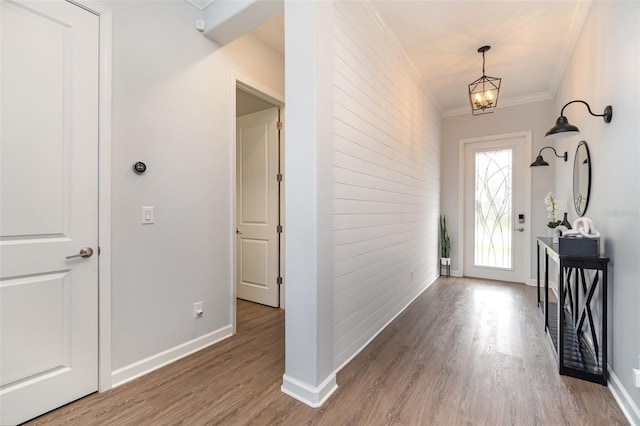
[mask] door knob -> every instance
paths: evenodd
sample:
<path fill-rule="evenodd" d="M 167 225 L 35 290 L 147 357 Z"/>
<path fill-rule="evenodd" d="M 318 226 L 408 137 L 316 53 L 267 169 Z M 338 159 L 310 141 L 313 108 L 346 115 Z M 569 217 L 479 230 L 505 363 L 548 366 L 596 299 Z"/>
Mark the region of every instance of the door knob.
<path fill-rule="evenodd" d="M 240 229 L 236 228 L 236 234 L 242 234 L 242 232 L 238 230 Z"/>
<path fill-rule="evenodd" d="M 82 247 L 84 248 L 80 249 L 79 253 L 74 255 L 68 256 L 66 256 L 66 259 L 70 259 L 79 257 L 86 258 L 91 257 L 93 253 L 93 249 L 90 247 Z"/>
<path fill-rule="evenodd" d="M 524 232 L 524 228 L 522 227 L 514 229 L 517 230 L 519 232 Z"/>

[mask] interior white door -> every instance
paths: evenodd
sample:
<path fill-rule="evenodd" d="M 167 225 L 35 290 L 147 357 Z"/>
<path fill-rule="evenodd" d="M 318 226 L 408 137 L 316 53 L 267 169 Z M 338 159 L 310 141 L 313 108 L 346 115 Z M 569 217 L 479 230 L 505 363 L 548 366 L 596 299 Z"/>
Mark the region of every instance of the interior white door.
<path fill-rule="evenodd" d="M 1 5 L 1 38 L 0 241 L 0 425 L 10 425 L 24 421 L 98 390 L 98 87 L 99 17 L 66 1 L 2 1 Z M 80 252 L 84 246 L 94 251 L 91 257 L 66 258 Z"/>
<path fill-rule="evenodd" d="M 516 282 L 525 282 L 526 268 L 528 225 L 527 200 L 528 194 L 526 177 L 529 172 L 526 161 L 527 155 L 530 150 L 528 138 L 524 135 L 516 135 L 509 137 L 502 137 L 464 144 L 464 245 L 463 252 L 465 276 Z"/>
<path fill-rule="evenodd" d="M 237 118 L 236 177 L 236 224 L 237 228 L 236 251 L 236 294 L 238 298 L 275 307 L 279 307 L 279 287 L 277 283 L 279 258 L 278 247 L 279 234 L 277 230 L 279 213 L 277 176 L 278 170 L 278 108 L 273 108 Z"/>

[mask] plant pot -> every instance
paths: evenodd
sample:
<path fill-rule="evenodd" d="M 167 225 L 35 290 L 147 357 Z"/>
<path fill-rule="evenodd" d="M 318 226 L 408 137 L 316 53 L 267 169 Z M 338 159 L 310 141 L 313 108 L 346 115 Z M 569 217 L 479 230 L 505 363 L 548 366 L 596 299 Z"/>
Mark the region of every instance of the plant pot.
<path fill-rule="evenodd" d="M 451 258 L 447 258 L 441 257 L 440 261 L 441 263 L 441 265 L 445 266 L 450 265 L 451 261 Z"/>

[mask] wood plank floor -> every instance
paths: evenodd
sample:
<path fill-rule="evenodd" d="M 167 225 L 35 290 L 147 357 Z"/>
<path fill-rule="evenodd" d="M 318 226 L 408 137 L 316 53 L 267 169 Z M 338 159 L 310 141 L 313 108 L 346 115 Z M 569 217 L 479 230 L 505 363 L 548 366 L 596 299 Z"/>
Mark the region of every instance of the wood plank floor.
<path fill-rule="evenodd" d="M 284 368 L 284 313 L 279 310 L 238 301 L 238 332 L 236 336 L 108 392 L 92 395 L 33 420 L 29 425 L 279 425 L 344 425 L 405 424 L 410 425 L 611 425 L 628 423 L 606 387 L 559 375 L 536 305 L 535 287 L 471 279 L 440 278 L 337 375 L 338 390 L 320 409 L 312 409 L 282 394 L 280 390 Z"/>

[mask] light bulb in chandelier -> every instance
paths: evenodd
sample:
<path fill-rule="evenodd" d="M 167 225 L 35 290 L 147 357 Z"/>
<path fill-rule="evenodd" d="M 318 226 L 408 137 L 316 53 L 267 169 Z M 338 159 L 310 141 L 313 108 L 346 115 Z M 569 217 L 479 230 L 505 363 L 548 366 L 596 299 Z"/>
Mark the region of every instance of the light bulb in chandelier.
<path fill-rule="evenodd" d="M 486 92 L 476 93 L 474 103 L 477 109 L 482 110 L 492 107 L 493 103 L 493 94 L 489 91 L 484 91 Z"/>

